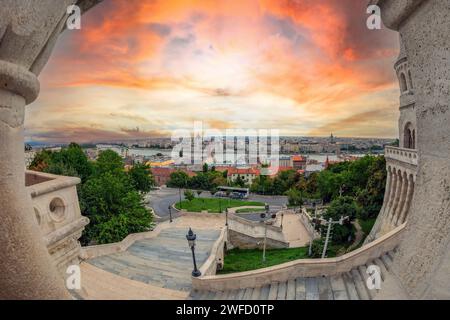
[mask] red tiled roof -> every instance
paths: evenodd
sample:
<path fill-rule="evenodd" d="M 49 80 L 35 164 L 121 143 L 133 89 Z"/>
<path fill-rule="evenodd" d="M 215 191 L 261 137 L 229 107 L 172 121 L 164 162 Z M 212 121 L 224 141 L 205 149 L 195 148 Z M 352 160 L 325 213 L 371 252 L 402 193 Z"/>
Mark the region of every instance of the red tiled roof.
<path fill-rule="evenodd" d="M 294 155 L 296 156 L 292 156 L 292 161 L 300 162 L 303 161 L 307 160 L 300 155 Z"/>
<path fill-rule="evenodd" d="M 261 172 L 257 169 L 253 168 L 229 168 L 228 171 L 228 176 L 235 174 L 248 174 L 259 175 L 260 173 Z"/>

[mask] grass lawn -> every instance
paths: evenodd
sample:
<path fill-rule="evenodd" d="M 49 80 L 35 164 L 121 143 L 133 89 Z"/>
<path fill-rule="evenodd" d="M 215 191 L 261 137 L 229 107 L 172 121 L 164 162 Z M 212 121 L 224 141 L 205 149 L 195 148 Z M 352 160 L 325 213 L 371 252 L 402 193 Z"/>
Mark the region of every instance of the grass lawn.
<path fill-rule="evenodd" d="M 223 274 L 253 270 L 267 267 L 299 259 L 308 258 L 308 247 L 301 247 L 299 248 L 275 249 L 266 250 L 266 262 L 262 263 L 262 250 L 254 249 L 248 249 L 244 250 L 240 249 L 232 249 L 227 252 L 224 259 L 224 266 L 223 270 L 218 271 L 218 274 Z"/>
<path fill-rule="evenodd" d="M 248 208 L 240 209 L 236 210 L 236 213 L 248 213 L 264 211 L 265 209 L 264 207 L 260 207 L 258 208 Z"/>
<path fill-rule="evenodd" d="M 358 221 L 360 225 L 363 232 L 367 235 L 369 234 L 374 224 L 375 224 L 376 218 L 370 218 L 372 219 L 363 220 L 359 219 Z"/>
<path fill-rule="evenodd" d="M 221 208 L 222 212 L 227 208 L 245 206 L 260 206 L 264 207 L 264 203 L 239 200 L 235 199 L 206 198 L 196 198 L 191 201 L 183 200 L 180 204 L 180 202 L 174 206 L 178 209 L 184 209 L 190 212 L 200 212 L 206 210 L 210 212 L 219 213 Z"/>

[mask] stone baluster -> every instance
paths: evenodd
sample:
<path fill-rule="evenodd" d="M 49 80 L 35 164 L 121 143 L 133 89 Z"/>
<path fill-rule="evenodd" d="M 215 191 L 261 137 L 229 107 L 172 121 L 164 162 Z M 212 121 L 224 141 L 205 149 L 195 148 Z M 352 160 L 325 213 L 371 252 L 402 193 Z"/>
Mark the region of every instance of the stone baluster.
<path fill-rule="evenodd" d="M 412 199 L 414 192 L 414 179 L 412 175 L 408 175 L 407 178 L 408 183 L 407 192 L 405 198 L 405 203 L 403 209 L 398 218 L 396 222 L 396 226 L 397 225 L 403 224 L 406 220 L 407 215 L 409 211 Z"/>
<path fill-rule="evenodd" d="M 399 195 L 397 199 L 396 207 L 392 215 L 391 221 L 390 223 L 392 227 L 396 227 L 396 222 L 402 211 L 407 190 L 407 178 L 404 172 L 400 171 L 399 170 L 399 174 L 401 178 L 400 183 Z"/>

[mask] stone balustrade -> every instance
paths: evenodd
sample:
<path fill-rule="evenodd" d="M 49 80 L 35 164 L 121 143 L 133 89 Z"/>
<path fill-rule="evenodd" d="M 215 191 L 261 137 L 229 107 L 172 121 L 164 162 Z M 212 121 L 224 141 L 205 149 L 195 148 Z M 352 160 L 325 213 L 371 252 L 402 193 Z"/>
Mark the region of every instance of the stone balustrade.
<path fill-rule="evenodd" d="M 417 166 L 418 162 L 418 155 L 417 150 L 413 149 L 400 148 L 396 147 L 386 147 L 385 150 L 385 158 L 388 160 L 394 160 L 398 161 L 402 163 L 409 164 L 413 166 Z"/>
<path fill-rule="evenodd" d="M 357 267 L 365 264 L 396 248 L 400 241 L 403 232 L 405 228 L 405 223 L 372 242 L 358 249 L 339 257 L 334 258 L 316 259 L 301 259 L 266 268 L 243 272 L 221 275 L 203 275 L 196 278 L 192 277 L 192 285 L 194 290 L 221 291 L 261 287 L 276 282 L 280 282 L 287 281 L 301 277 L 309 277 L 332 276 L 347 272 Z"/>
<path fill-rule="evenodd" d="M 79 259 L 81 247 L 78 240 L 81 236 L 84 227 L 89 223 L 89 219 L 81 215 L 78 199 L 76 187 L 80 182 L 80 178 L 62 176 L 32 171 L 26 171 L 25 182 L 27 190 L 32 200 L 36 222 L 39 227 L 47 248 L 57 267 L 60 273 L 64 274 L 68 265 L 75 264 L 79 264 Z"/>
<path fill-rule="evenodd" d="M 365 242 L 366 243 L 370 242 L 400 225 L 406 222 L 409 215 L 414 194 L 416 178 L 418 158 L 417 150 L 393 147 L 386 147 L 385 153 L 387 172 L 387 178 L 386 187 L 383 204 L 375 224 Z"/>

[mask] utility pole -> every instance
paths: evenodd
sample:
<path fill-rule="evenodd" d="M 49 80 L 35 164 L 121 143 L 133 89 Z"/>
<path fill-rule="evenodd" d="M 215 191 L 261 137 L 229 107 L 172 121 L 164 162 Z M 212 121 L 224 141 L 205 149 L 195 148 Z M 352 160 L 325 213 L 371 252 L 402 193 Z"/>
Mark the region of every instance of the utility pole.
<path fill-rule="evenodd" d="M 316 226 L 316 219 L 317 211 L 315 202 L 313 203 L 314 215 L 313 232 L 312 237 L 310 241 L 309 249 L 308 254 L 310 257 L 312 254 L 312 245 L 314 237 L 314 234 Z"/>
<path fill-rule="evenodd" d="M 333 221 L 331 217 L 328 221 L 323 221 L 323 224 L 327 225 L 327 230 L 325 242 L 322 254 L 322 259 L 325 258 L 328 245 L 331 231 L 332 225 L 337 224 L 343 225 L 344 220 L 350 219 L 349 218 L 348 216 L 344 217 L 340 216 L 342 217 L 337 221 Z"/>
<path fill-rule="evenodd" d="M 332 222 L 332 218 L 330 218 L 328 222 L 328 226 L 327 229 L 325 242 L 322 254 L 322 259 L 325 258 L 326 253 L 328 245 L 331 230 Z"/>
<path fill-rule="evenodd" d="M 267 221 L 264 222 L 265 226 L 264 240 L 263 247 L 263 255 L 262 260 L 264 264 L 266 261 L 266 247 L 267 231 Z"/>

